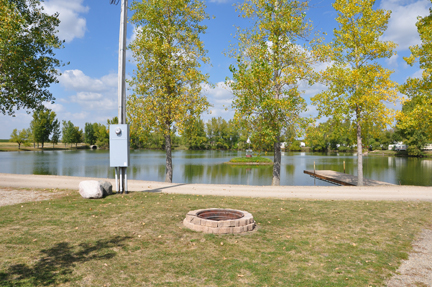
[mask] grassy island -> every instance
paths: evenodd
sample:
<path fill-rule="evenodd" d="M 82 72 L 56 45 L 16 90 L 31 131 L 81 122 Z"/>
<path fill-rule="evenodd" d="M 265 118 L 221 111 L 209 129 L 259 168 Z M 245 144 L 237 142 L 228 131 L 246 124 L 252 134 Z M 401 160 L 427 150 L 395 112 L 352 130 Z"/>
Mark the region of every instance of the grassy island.
<path fill-rule="evenodd" d="M 231 159 L 228 163 L 227 161 L 226 164 L 239 165 L 273 165 L 273 161 L 270 159 L 258 156 L 259 157 L 239 157 Z"/>

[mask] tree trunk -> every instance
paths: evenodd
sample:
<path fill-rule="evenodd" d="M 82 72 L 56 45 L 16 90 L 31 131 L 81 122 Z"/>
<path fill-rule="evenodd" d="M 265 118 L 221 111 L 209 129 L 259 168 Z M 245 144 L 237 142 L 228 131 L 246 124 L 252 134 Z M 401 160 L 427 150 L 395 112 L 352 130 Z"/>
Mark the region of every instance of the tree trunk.
<path fill-rule="evenodd" d="M 41 143 L 41 147 L 43 150 L 44 146 L 44 142 Z"/>
<path fill-rule="evenodd" d="M 360 117 L 358 107 L 357 109 L 357 144 L 358 164 L 358 172 L 357 170 L 358 178 L 358 186 L 363 186 L 363 172 L 362 153 L 362 144 L 361 129 L 361 125 L 359 117 Z"/>
<path fill-rule="evenodd" d="M 172 181 L 173 168 L 172 165 L 171 145 L 171 143 L 170 130 L 168 130 L 168 133 L 163 137 L 165 137 L 165 141 L 166 159 L 166 171 L 165 182 L 167 182 L 171 183 Z"/>
<path fill-rule="evenodd" d="M 275 186 L 279 186 L 280 184 L 280 180 L 281 160 L 281 154 L 280 141 L 280 137 L 278 136 L 274 144 L 274 159 L 273 172 L 272 185 Z"/>
<path fill-rule="evenodd" d="M 20 143 L 18 143 L 19 147 L 20 150 Z"/>

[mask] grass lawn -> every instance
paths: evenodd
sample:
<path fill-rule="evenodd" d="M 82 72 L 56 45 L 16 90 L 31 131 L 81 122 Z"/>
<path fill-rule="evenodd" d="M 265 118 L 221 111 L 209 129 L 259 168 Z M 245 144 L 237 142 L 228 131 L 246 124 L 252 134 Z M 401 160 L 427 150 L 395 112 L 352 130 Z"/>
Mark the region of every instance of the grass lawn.
<path fill-rule="evenodd" d="M 83 200 L 75 190 L 67 196 L 53 200 L 0 207 L 0 286 L 43 286 L 50 285 L 73 286 L 381 286 L 407 255 L 411 248 L 411 242 L 421 229 L 431 227 L 431 203 L 417 202 L 285 200 L 275 199 L 180 195 L 153 193 L 132 193 L 128 195 L 114 195 L 98 200 Z M 245 235 L 216 235 L 194 232 L 183 227 L 182 221 L 189 210 L 212 207 L 229 208 L 250 211 L 258 223 L 257 230 Z"/>
<path fill-rule="evenodd" d="M 231 159 L 227 164 L 255 164 L 259 165 L 262 164 L 269 165 L 273 164 L 273 161 L 271 159 L 258 156 L 253 156 L 255 157 L 239 157 Z"/>

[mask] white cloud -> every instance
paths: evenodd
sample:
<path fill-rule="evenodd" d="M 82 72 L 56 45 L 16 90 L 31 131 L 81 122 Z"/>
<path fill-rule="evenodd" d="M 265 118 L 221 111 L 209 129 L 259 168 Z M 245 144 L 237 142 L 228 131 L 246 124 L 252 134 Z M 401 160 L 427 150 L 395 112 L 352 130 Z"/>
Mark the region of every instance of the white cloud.
<path fill-rule="evenodd" d="M 49 109 L 55 112 L 57 115 L 65 110 L 63 105 L 55 103 L 53 104 L 49 102 L 48 103 L 44 103 L 44 106 Z"/>
<path fill-rule="evenodd" d="M 388 28 L 380 40 L 388 41 L 392 41 L 399 45 L 397 49 L 400 50 L 406 50 L 410 46 L 418 44 L 421 42 L 415 24 L 419 15 L 423 17 L 429 14 L 428 8 L 432 6 L 429 0 L 382 0 L 381 3 L 380 8 L 392 11 L 391 17 L 388 24 Z"/>
<path fill-rule="evenodd" d="M 399 57 L 398 55 L 394 55 L 389 58 L 385 60 L 390 67 L 398 67 L 398 63 L 397 61 Z"/>
<path fill-rule="evenodd" d="M 226 86 L 224 82 L 218 82 L 213 89 L 205 85 L 204 89 L 203 94 L 207 96 L 209 103 L 213 105 L 213 107 L 209 108 L 209 115 L 202 115 L 205 120 L 209 119 L 213 117 L 221 117 L 227 120 L 232 119 L 234 115 L 234 112 L 231 107 L 231 104 L 234 96 L 231 89 L 227 86 Z"/>
<path fill-rule="evenodd" d="M 59 79 L 60 84 L 67 90 L 75 92 L 74 94 L 68 97 L 58 100 L 67 107 L 67 112 L 62 112 L 62 118 L 68 120 L 75 119 L 74 124 L 83 127 L 85 122 L 93 122 L 106 123 L 107 119 L 117 115 L 118 96 L 118 92 L 117 88 L 118 84 L 118 75 L 113 73 L 108 74 L 98 78 L 93 78 L 87 75 L 82 70 L 67 70 L 62 73 Z M 74 106 L 78 105 L 78 109 Z"/>
<path fill-rule="evenodd" d="M 67 0 L 48 0 L 42 3 L 46 12 L 49 14 L 59 13 L 59 18 L 61 22 L 59 26 L 59 30 L 58 35 L 60 39 L 63 39 L 67 42 L 71 42 L 75 38 L 80 38 L 84 37 L 86 30 L 86 19 L 81 16 L 89 11 L 89 7 L 83 5 L 83 0 L 77 0 L 73 1 Z"/>
<path fill-rule="evenodd" d="M 61 85 L 62 85 L 68 90 L 80 91 L 93 92 L 101 92 L 114 89 L 117 89 L 118 82 L 118 78 L 117 74 L 112 73 L 104 76 L 99 79 L 94 79 L 86 75 L 80 70 L 65 70 L 59 79 Z"/>
<path fill-rule="evenodd" d="M 307 110 L 301 113 L 300 114 L 301 117 L 314 118 L 316 118 L 318 115 L 318 111 L 316 107 L 312 105 L 308 105 Z M 322 119 L 320 119 L 319 122 L 322 122 Z"/>
<path fill-rule="evenodd" d="M 421 69 L 417 71 L 412 75 L 409 77 L 413 78 L 420 78 L 418 79 L 422 78 L 423 74 L 423 69 Z"/>

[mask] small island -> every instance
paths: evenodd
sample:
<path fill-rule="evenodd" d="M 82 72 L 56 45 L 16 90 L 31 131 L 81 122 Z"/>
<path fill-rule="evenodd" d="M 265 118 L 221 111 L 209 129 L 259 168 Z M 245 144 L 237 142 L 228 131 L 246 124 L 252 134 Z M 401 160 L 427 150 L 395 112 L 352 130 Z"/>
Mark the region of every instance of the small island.
<path fill-rule="evenodd" d="M 259 157 L 239 157 L 231 159 L 229 162 L 225 162 L 225 164 L 236 165 L 273 165 L 273 161 L 270 159 L 258 156 Z"/>

